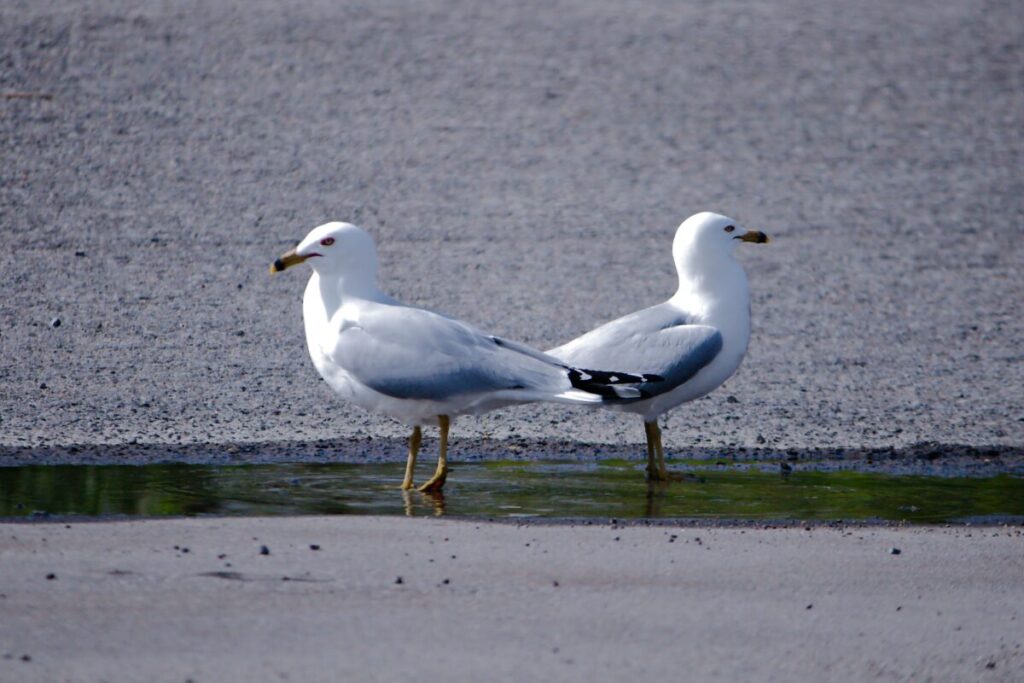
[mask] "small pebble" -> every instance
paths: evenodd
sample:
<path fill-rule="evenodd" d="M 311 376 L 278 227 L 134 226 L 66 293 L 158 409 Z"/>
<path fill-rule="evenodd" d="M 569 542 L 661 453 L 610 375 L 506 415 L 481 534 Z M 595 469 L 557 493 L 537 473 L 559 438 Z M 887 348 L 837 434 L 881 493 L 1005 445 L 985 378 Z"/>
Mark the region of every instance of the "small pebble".
<path fill-rule="evenodd" d="M 893 555 L 898 555 L 902 552 L 899 548 L 893 547 L 889 549 L 889 553 Z"/>
<path fill-rule="evenodd" d="M 53 328 L 57 328 L 61 326 L 62 322 L 60 318 L 58 317 L 54 317 L 50 322 L 50 326 Z"/>
<path fill-rule="evenodd" d="M 810 610 L 813 608 L 813 604 L 808 604 L 805 609 Z"/>
<path fill-rule="evenodd" d="M 52 573 L 48 573 L 46 576 L 47 581 L 48 580 L 54 580 L 57 578 L 56 574 Z"/>
<path fill-rule="evenodd" d="M 400 585 L 404 583 L 403 578 L 400 576 L 398 576 L 395 580 L 394 584 Z"/>
<path fill-rule="evenodd" d="M 32 659 L 30 655 L 26 654 L 21 656 L 21 661 L 28 662 Z"/>
<path fill-rule="evenodd" d="M 265 545 L 261 545 L 260 550 L 260 554 L 263 555 L 268 555 L 271 553 L 270 552 L 269 548 Z"/>
<path fill-rule="evenodd" d="M 312 544 L 309 546 L 311 551 L 317 551 L 321 549 L 320 545 L 316 544 Z"/>

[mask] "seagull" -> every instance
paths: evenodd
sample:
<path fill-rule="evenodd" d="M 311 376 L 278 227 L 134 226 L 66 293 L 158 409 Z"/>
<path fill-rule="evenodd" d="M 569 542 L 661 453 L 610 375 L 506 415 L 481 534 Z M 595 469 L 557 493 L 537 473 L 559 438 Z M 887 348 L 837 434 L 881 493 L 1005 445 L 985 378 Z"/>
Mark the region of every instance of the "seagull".
<path fill-rule="evenodd" d="M 305 262 L 313 267 L 303 300 L 303 315 L 308 352 L 319 374 L 340 397 L 366 410 L 386 414 L 413 427 L 402 489 L 413 489 L 413 474 L 424 425 L 437 424 L 440 430 L 439 460 L 433 477 L 417 489 L 426 492 L 439 491 L 446 481 L 448 433 L 451 422 L 458 415 L 477 414 L 512 404 L 535 401 L 592 404 L 637 400 L 644 395 L 634 384 L 657 385 L 657 377 L 577 369 L 528 346 L 487 334 L 465 323 L 426 309 L 404 304 L 377 289 L 378 260 L 374 241 L 366 231 L 350 223 L 330 222 L 313 229 L 296 247 L 272 262 L 271 274 Z"/>
<path fill-rule="evenodd" d="M 635 413 L 643 417 L 647 448 L 647 478 L 662 482 L 668 479 L 658 418 L 678 405 L 702 397 L 721 385 L 738 369 L 750 341 L 750 298 L 747 278 L 733 251 L 741 243 L 766 244 L 770 239 L 762 232 L 742 229 L 734 219 L 704 211 L 685 220 L 676 230 L 672 251 L 679 282 L 678 291 L 667 301 L 614 320 L 546 353 L 574 366 L 617 367 L 626 372 L 656 376 L 663 381 L 636 385 L 647 398 L 628 402 L 608 402 L 601 407 Z"/>

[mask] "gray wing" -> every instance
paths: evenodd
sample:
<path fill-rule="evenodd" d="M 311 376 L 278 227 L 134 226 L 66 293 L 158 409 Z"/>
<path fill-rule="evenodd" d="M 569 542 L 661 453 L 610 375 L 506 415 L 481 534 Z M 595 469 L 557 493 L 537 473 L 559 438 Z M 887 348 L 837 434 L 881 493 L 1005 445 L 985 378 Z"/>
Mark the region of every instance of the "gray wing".
<path fill-rule="evenodd" d="M 423 309 L 400 306 L 385 306 L 363 314 L 357 323 L 348 323 L 339 334 L 338 341 L 330 356 L 332 360 L 365 385 L 379 392 L 396 398 L 438 400 L 469 393 L 480 393 L 511 389 L 533 389 L 557 393 L 569 387 L 566 371 L 555 360 L 535 351 L 530 355 L 503 346 L 499 341 L 460 322 Z"/>
<path fill-rule="evenodd" d="M 601 326 L 559 347 L 549 350 L 548 354 L 579 368 L 615 368 L 625 372 L 648 376 L 653 375 L 663 379 L 638 385 L 641 390 L 651 395 L 664 393 L 688 381 L 715 358 L 722 348 L 722 337 L 717 329 L 708 325 L 692 324 L 686 316 L 668 304 L 662 304 L 627 315 Z"/>

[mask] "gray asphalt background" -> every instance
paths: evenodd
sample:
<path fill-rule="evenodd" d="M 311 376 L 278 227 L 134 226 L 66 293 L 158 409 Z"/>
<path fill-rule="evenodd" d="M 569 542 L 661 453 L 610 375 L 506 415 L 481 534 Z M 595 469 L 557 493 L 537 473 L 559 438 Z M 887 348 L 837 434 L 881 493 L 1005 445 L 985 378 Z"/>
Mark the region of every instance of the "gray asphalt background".
<path fill-rule="evenodd" d="M 611 318 L 667 298 L 675 286 L 669 245 L 678 222 L 700 209 L 723 212 L 776 238 L 772 245 L 741 249 L 753 290 L 754 336 L 740 372 L 715 394 L 669 414 L 665 441 L 674 455 L 715 452 L 820 454 L 838 449 L 1019 454 L 1024 434 L 1024 328 L 1020 316 L 1024 285 L 1024 15 L 1018 2 L 572 2 L 274 2 L 76 3 L 6 0 L 0 9 L 0 451 L 4 463 L 165 457 L 216 458 L 231 452 L 295 459 L 400 457 L 404 427 L 336 401 L 307 359 L 301 323 L 302 271 L 270 278 L 267 264 L 320 222 L 348 219 L 369 229 L 379 241 L 384 289 L 406 301 L 445 311 L 495 333 L 547 348 Z M 636 417 L 553 406 L 529 406 L 461 420 L 454 426 L 456 457 L 639 455 L 643 432 Z"/>

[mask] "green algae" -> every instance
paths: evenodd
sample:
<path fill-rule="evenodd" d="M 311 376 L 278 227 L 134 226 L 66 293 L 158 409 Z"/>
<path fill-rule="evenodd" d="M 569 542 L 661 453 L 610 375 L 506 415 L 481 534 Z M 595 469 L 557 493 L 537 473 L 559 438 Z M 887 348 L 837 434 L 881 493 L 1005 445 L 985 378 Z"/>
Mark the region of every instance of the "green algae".
<path fill-rule="evenodd" d="M 641 519 L 698 518 L 728 520 L 876 520 L 933 523 L 1024 518 L 1024 479 L 1008 475 L 980 478 L 901 476 L 845 471 L 795 471 L 787 474 L 745 466 L 718 466 L 692 470 L 669 484 L 647 484 L 640 464 L 627 461 L 605 461 L 593 463 L 557 462 L 455 463 L 442 497 L 397 490 L 403 469 L 401 464 L 291 464 L 224 466 L 171 464 L 139 466 L 35 466 L 0 468 L 0 517 L 18 517 L 54 515 L 90 516 L 269 515 L 327 514 L 422 515 L 443 514 L 454 517 Z"/>

